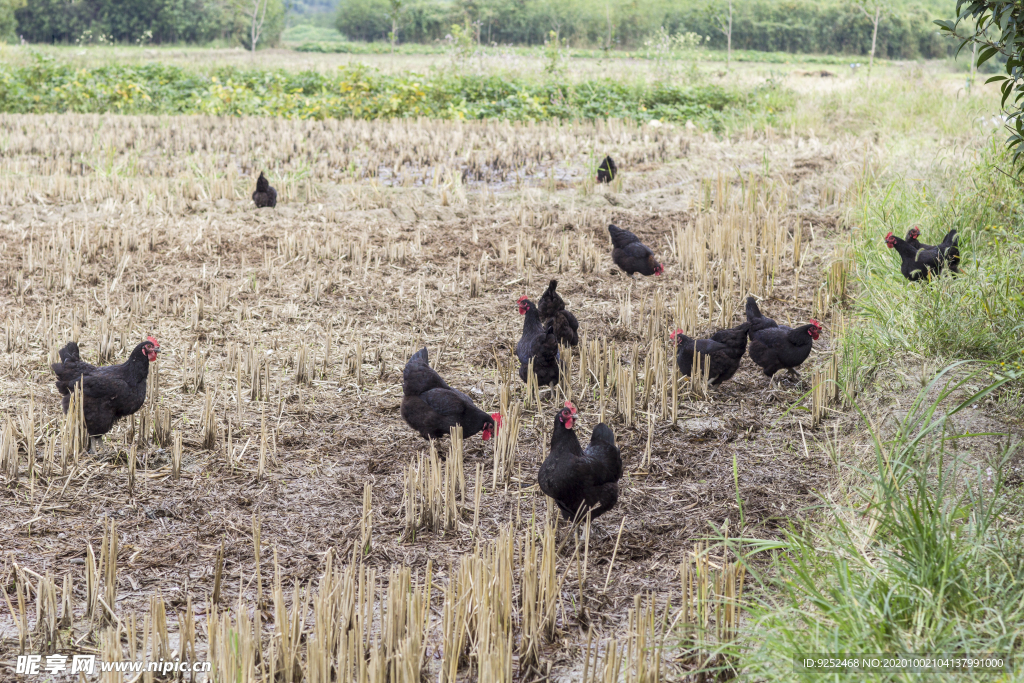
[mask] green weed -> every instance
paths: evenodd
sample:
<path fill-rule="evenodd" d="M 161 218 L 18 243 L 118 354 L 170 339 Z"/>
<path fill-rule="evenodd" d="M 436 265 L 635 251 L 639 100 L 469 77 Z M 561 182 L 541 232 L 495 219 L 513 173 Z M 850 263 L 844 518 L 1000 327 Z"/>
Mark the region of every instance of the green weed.
<path fill-rule="evenodd" d="M 745 634 L 731 658 L 739 662 L 742 679 L 824 681 L 822 671 L 798 671 L 791 662 L 812 653 L 879 654 L 883 653 L 1010 654 L 1020 648 L 1018 626 L 1024 618 L 1024 576 L 1019 531 L 1005 519 L 1009 499 L 1004 495 L 1001 472 L 1015 449 L 1008 441 L 989 462 L 972 461 L 964 454 L 967 444 L 986 434 L 958 434 L 949 418 L 982 401 L 1015 378 L 1015 373 L 1002 374 L 978 392 L 967 388 L 987 371 L 986 367 L 959 379 L 964 369 L 959 363 L 938 373 L 921 391 L 902 419 L 895 419 L 891 437 L 883 437 L 884 419 L 862 414 L 874 456 L 865 463 L 840 463 L 856 472 L 850 495 L 836 502 L 825 496 L 818 512 L 829 523 L 792 529 L 783 542 L 757 542 L 747 547 L 749 552 L 775 551 L 775 559 L 768 572 L 759 575 L 764 597 L 753 609 Z M 860 675 L 857 680 L 919 680 L 914 673 L 881 673 Z"/>
<path fill-rule="evenodd" d="M 445 72 L 386 74 L 362 65 L 349 66 L 329 75 L 320 72 L 222 68 L 204 72 L 157 64 L 76 69 L 39 55 L 31 66 L 12 66 L 0 74 L 0 111 L 19 113 L 50 113 L 54 112 L 274 116 L 293 118 L 376 118 L 421 117 L 452 119 L 569 120 L 614 118 L 640 120 L 689 121 L 718 131 L 730 123 L 754 116 L 759 120 L 769 120 L 790 101 L 780 87 L 769 85 L 746 92 L 711 84 L 690 86 L 618 82 L 607 78 L 567 84 L 552 80 L 527 80 L 497 75 L 454 74 Z"/>

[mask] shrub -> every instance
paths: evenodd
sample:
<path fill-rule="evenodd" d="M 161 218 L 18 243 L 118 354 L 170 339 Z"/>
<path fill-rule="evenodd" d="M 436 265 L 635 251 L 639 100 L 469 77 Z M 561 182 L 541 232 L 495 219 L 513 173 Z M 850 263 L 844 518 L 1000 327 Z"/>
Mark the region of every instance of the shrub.
<path fill-rule="evenodd" d="M 413 73 L 385 74 L 364 66 L 352 66 L 329 75 L 309 71 L 219 69 L 205 73 L 159 64 L 78 69 L 39 56 L 31 66 L 12 68 L 0 74 L 0 110 L 15 113 L 99 112 L 278 116 L 292 118 L 382 118 L 422 116 L 449 119 L 479 119 L 496 118 L 518 120 L 629 118 L 639 120 L 692 121 L 710 128 L 721 128 L 728 119 L 776 109 L 783 98 L 767 99 L 765 89 L 747 93 L 714 85 L 626 84 L 606 79 L 567 85 L 555 82 L 518 80 L 501 76 L 439 73 L 427 75 Z"/>

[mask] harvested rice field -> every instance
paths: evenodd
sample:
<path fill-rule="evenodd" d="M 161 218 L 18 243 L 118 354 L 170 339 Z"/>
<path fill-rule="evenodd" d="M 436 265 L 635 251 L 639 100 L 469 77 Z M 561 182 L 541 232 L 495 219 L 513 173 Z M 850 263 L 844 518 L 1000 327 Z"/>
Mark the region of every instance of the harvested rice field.
<path fill-rule="evenodd" d="M 103 661 L 210 660 L 216 681 L 678 681 L 697 669 L 729 666 L 715 650 L 737 632 L 745 582 L 734 558 L 709 539 L 776 537 L 835 476 L 833 461 L 806 442 L 830 411 L 846 264 L 835 245 L 847 228 L 844 198 L 863 174 L 870 140 L 769 130 L 722 138 L 680 127 L 615 123 L 548 125 L 416 121 L 372 122 L 62 115 L 0 116 L 0 150 L 2 470 L 0 676 L 8 678 L 21 651 L 95 653 Z M 801 379 L 770 382 L 747 357 L 733 379 L 717 387 L 678 376 L 669 333 L 680 327 L 694 338 L 740 322 L 748 293 L 780 324 L 824 323 Z M 612 427 L 625 464 L 618 506 L 588 526 L 573 531 L 536 485 L 556 414 L 566 399 L 576 403 L 581 441 L 602 421 Z M 161 344 L 143 409 L 114 427 L 97 453 L 76 452 L 82 430 L 63 416 L 50 365 L 65 342 L 77 339 L 89 363 L 119 363 L 150 334 Z M 424 345 L 441 376 L 504 420 L 496 438 L 424 442 L 399 415 L 404 362 Z M 520 382 L 514 348 L 524 324 L 515 304 L 523 294 L 536 301 L 551 278 L 580 322 L 581 345 L 562 349 L 563 380 L 553 389 Z M 665 266 L 664 276 L 631 280 L 610 261 L 609 222 L 636 232 Z M 261 170 L 280 193 L 276 209 L 255 209 L 249 196 Z M 621 174 L 608 186 L 593 183 L 594 168 L 605 153 L 615 157 Z M 149 671 L 134 680 L 163 680 Z"/>

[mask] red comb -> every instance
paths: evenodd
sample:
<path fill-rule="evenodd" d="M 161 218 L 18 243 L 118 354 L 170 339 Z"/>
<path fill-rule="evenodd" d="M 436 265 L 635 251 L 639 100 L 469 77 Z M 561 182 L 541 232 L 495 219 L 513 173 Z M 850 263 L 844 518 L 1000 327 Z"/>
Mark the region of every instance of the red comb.
<path fill-rule="evenodd" d="M 564 406 L 566 408 L 570 409 L 570 410 L 574 415 L 577 413 L 577 409 L 573 404 L 571 401 L 565 401 Z"/>
<path fill-rule="evenodd" d="M 816 327 L 822 327 L 820 322 L 815 319 L 811 318 L 808 322 Z"/>
<path fill-rule="evenodd" d="M 517 303 L 521 303 L 528 298 L 528 295 L 523 295 L 518 299 Z"/>
<path fill-rule="evenodd" d="M 678 329 L 670 333 L 670 339 L 674 341 L 676 336 L 681 334 L 684 332 L 680 329 Z"/>
<path fill-rule="evenodd" d="M 152 342 L 155 346 L 159 347 L 159 342 L 152 336 L 148 336 L 147 339 L 148 341 Z"/>
<path fill-rule="evenodd" d="M 887 239 L 893 236 L 893 233 L 890 231 L 885 237 L 885 239 Z"/>

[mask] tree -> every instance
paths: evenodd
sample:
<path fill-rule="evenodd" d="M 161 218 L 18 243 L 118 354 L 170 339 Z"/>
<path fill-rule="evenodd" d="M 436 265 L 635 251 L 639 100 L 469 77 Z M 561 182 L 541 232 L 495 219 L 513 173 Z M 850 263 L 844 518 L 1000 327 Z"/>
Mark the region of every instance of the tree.
<path fill-rule="evenodd" d="M 389 8 L 388 15 L 391 21 L 391 31 L 389 35 L 392 51 L 393 52 L 397 41 L 398 31 L 398 20 L 403 8 L 403 0 L 389 0 Z"/>
<path fill-rule="evenodd" d="M 243 32 L 241 10 L 233 0 L 131 0 L 32 0 L 26 4 L 23 0 L 13 0 L 16 10 L 17 34 L 29 42 L 52 43 L 72 43 L 78 41 L 88 30 L 94 35 L 110 36 L 117 43 L 138 44 L 143 36 L 151 43 L 203 43 L 225 36 L 241 36 Z M 271 0 L 267 21 L 270 25 L 275 0 Z M 5 4 L 11 4 L 12 0 L 0 0 L 0 16 Z M 271 36 L 265 27 L 264 36 Z"/>
<path fill-rule="evenodd" d="M 726 38 L 727 48 L 727 70 L 731 69 L 731 50 L 733 22 L 733 5 L 732 0 L 728 0 L 726 17 L 724 17 L 717 13 L 714 16 L 715 21 L 718 23 L 719 29 Z"/>
<path fill-rule="evenodd" d="M 235 32 L 243 46 L 250 51 L 253 58 L 257 49 L 261 46 L 269 46 L 274 44 L 279 40 L 284 24 L 284 8 L 282 0 L 236 0 L 237 14 L 237 20 Z"/>
<path fill-rule="evenodd" d="M 251 3 L 246 5 L 246 15 L 251 19 L 250 48 L 252 57 L 254 60 L 256 48 L 264 26 L 269 0 L 251 0 Z"/>
<path fill-rule="evenodd" d="M 15 10 L 25 6 L 27 0 L 0 0 L 0 42 L 6 41 L 17 42 L 16 30 L 17 24 L 15 17 Z"/>
<path fill-rule="evenodd" d="M 606 19 L 607 33 L 605 45 L 605 50 L 610 50 L 612 42 L 612 29 L 611 6 L 610 0 L 606 0 Z"/>
<path fill-rule="evenodd" d="M 957 0 L 957 19 L 936 21 L 942 30 L 961 40 L 956 55 L 966 46 L 978 47 L 977 68 L 998 54 L 1006 58 L 1005 75 L 997 75 L 988 79 L 986 83 L 999 82 L 1002 95 L 1001 106 L 1007 117 L 1007 129 L 1011 132 L 1005 144 L 1013 151 L 1012 159 L 1019 172 L 1024 171 L 1024 94 L 1024 3 L 1011 0 Z"/>
<path fill-rule="evenodd" d="M 874 13 L 870 14 L 866 8 L 862 5 L 857 5 L 857 7 L 873 24 L 872 38 L 869 61 L 868 78 L 870 78 L 875 54 L 876 50 L 878 30 L 880 19 L 882 15 L 882 6 L 880 2 L 876 2 L 873 7 Z"/>
<path fill-rule="evenodd" d="M 386 39 L 389 28 L 389 23 L 387 17 L 389 10 L 387 0 L 342 0 L 338 5 L 335 27 L 349 39 L 354 40 L 370 41 Z"/>

